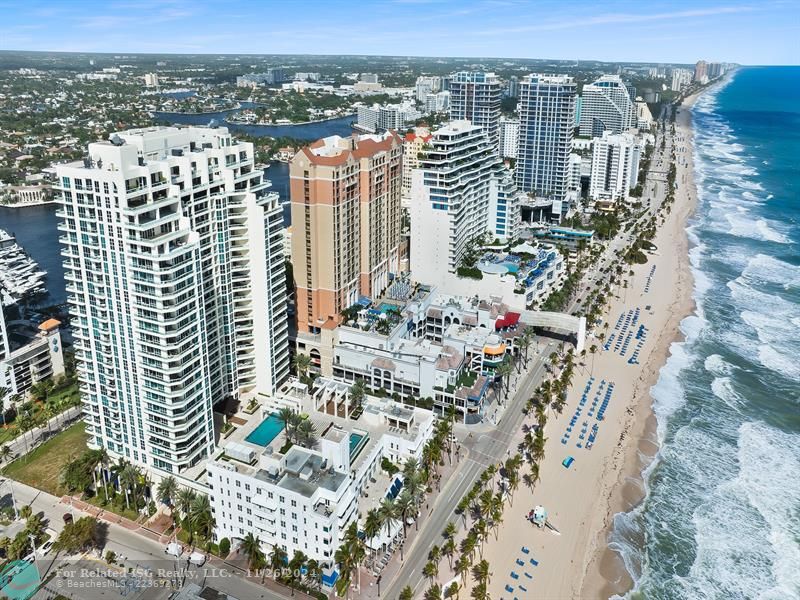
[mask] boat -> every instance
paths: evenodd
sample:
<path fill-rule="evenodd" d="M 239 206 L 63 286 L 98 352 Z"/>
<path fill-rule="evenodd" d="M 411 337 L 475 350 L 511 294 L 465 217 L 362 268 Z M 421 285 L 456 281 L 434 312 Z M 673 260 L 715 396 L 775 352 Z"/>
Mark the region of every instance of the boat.
<path fill-rule="evenodd" d="M 0 305 L 4 306 L 13 304 L 39 294 L 47 293 L 45 282 L 47 275 L 47 271 L 41 270 L 39 266 L 16 241 L 15 237 L 4 230 L 0 229 Z"/>

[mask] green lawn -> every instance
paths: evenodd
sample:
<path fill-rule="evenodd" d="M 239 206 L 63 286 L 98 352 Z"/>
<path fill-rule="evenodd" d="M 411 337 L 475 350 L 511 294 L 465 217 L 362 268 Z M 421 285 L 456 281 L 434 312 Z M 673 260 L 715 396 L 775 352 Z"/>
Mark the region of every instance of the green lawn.
<path fill-rule="evenodd" d="M 2 473 L 9 477 L 55 495 L 60 495 L 59 484 L 59 476 L 64 465 L 82 453 L 86 448 L 86 436 L 83 422 L 78 422 L 49 440 L 31 452 L 19 458 L 2 469 Z"/>

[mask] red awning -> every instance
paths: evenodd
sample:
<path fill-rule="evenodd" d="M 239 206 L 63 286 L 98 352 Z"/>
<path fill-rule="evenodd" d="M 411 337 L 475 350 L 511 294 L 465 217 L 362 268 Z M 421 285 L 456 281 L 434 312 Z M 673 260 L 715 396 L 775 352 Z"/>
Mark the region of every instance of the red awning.
<path fill-rule="evenodd" d="M 504 316 L 500 317 L 496 320 L 495 325 L 496 331 L 506 327 L 510 327 L 516 325 L 519 321 L 520 313 L 512 312 L 507 312 Z"/>

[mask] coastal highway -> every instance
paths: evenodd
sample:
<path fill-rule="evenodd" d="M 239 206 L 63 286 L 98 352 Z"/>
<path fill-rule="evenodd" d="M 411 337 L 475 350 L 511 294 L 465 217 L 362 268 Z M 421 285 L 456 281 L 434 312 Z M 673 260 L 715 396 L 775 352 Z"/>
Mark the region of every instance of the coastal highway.
<path fill-rule="evenodd" d="M 555 341 L 543 347 L 542 353 L 531 358 L 532 364 L 525 373 L 497 426 L 492 431 L 480 434 L 472 444 L 464 443 L 469 450 L 467 457 L 462 460 L 458 468 L 448 480 L 435 504 L 431 514 L 422 524 L 422 531 L 405 554 L 404 563 L 385 590 L 384 597 L 395 600 L 406 585 L 410 585 L 417 595 L 426 582 L 422 574 L 431 547 L 442 542 L 442 533 L 448 522 L 454 521 L 460 530 L 463 520 L 454 512 L 457 504 L 479 478 L 488 465 L 505 460 L 513 437 L 520 427 L 525 416 L 522 410 L 526 401 L 532 394 L 544 375 L 546 359 L 555 348 Z"/>

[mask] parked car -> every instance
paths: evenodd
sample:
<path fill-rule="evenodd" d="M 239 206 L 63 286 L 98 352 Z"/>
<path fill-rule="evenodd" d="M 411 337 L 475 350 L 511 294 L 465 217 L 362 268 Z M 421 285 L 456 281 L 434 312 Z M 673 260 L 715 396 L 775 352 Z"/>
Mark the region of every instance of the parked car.
<path fill-rule="evenodd" d="M 55 540 L 49 540 L 37 548 L 37 552 L 40 556 L 44 557 L 52 548 Z"/>

